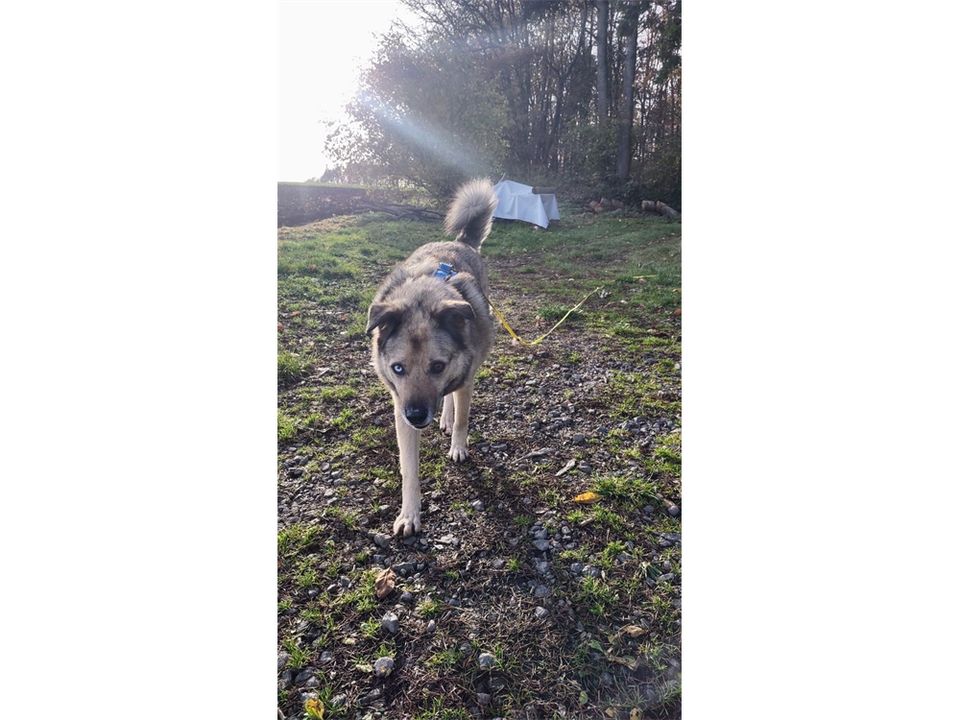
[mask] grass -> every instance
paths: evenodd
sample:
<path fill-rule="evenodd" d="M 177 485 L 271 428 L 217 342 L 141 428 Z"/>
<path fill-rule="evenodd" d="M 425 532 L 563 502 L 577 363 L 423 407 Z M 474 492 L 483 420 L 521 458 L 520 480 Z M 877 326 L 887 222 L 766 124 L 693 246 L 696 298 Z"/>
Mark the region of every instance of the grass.
<path fill-rule="evenodd" d="M 658 501 L 656 486 L 652 483 L 635 477 L 611 475 L 599 477 L 595 482 L 594 489 L 602 498 L 621 501 L 635 505 L 643 505 L 650 501 Z"/>
<path fill-rule="evenodd" d="M 278 530 L 278 637 L 291 669 L 317 666 L 321 651 L 332 650 L 336 659 L 314 690 L 328 718 L 359 717 L 370 709 L 358 699 L 372 686 L 384 689 L 384 717 L 465 720 L 487 682 L 500 682 L 484 717 L 551 717 L 564 706 L 568 717 L 603 717 L 607 708 L 639 707 L 650 720 L 677 717 L 680 546 L 660 547 L 663 533 L 680 533 L 680 520 L 667 516 L 666 501 L 679 503 L 680 421 L 679 226 L 659 219 L 570 215 L 544 233 L 516 223 L 497 223 L 483 250 L 490 266 L 490 296 L 525 338 L 541 334 L 591 289 L 602 288 L 538 349 L 514 346 L 498 331 L 493 353 L 477 375 L 476 418 L 469 437 L 478 450 L 465 465 L 452 465 L 446 456 L 449 441 L 434 430 L 423 433 L 419 471 L 429 512 L 424 516 L 426 546 L 378 548 L 371 535 L 389 530 L 400 500 L 400 478 L 388 394 L 371 373 L 368 340 L 364 335 L 367 307 L 383 274 L 421 243 L 442 239 L 440 225 L 367 216 L 341 217 L 278 232 L 279 503 L 285 527 Z M 400 579 L 393 595 L 378 601 L 372 586 L 383 564 L 372 557 L 398 554 L 426 561 L 424 570 Z M 534 618 L 532 587 L 541 580 L 535 562 L 550 559 L 553 595 L 549 622 Z M 418 598 L 396 638 L 384 634 L 379 621 L 405 588 Z M 558 540 L 562 524 L 573 534 L 544 556 L 533 548 L 527 529 L 539 522 Z M 278 689 L 278 705 L 288 717 L 304 717 L 301 687 Z M 402 670 L 383 683 L 368 673 L 379 654 L 395 655 Z M 611 645 L 643 666 L 632 674 L 604 659 Z M 432 542 L 459 522 L 460 547 L 438 549 Z M 608 640 L 618 628 L 635 622 L 648 630 L 643 636 Z M 488 648 L 498 660 L 493 671 L 480 671 L 475 654 Z M 601 496 L 597 503 L 576 506 L 571 498 L 589 489 Z M 598 577 L 569 570 L 573 562 L 599 569 Z M 555 451 L 545 458 L 521 459 L 539 446 Z M 573 426 L 548 427 L 560 414 L 573 417 Z M 651 705 L 643 691 L 649 686 L 665 697 Z M 554 474 L 570 458 L 579 462 L 559 479 Z M 482 496 L 487 510 L 476 513 L 468 502 Z M 604 671 L 615 676 L 612 688 L 599 684 Z M 519 611 L 503 606 L 507 597 L 521 600 Z M 489 571 L 493 559 L 503 560 L 503 572 Z M 434 618 L 437 629 L 426 635 L 424 626 Z M 520 401 L 505 406 L 504 391 Z M 571 445 L 573 433 L 587 436 Z"/>
<path fill-rule="evenodd" d="M 429 619 L 437 616 L 441 613 L 442 609 L 441 605 L 433 599 L 428 597 L 420 601 L 417 606 L 417 612 L 421 617 Z"/>
<path fill-rule="evenodd" d="M 427 658 L 426 663 L 428 667 L 438 668 L 446 670 L 449 670 L 457 664 L 461 658 L 461 654 L 458 649 L 452 647 L 440 651 Z"/>
<path fill-rule="evenodd" d="M 278 381 L 283 382 L 292 382 L 301 378 L 307 372 L 307 364 L 297 355 L 291 352 L 281 351 L 278 355 L 277 363 Z"/>
<path fill-rule="evenodd" d="M 319 547 L 325 527 L 321 525 L 310 525 L 302 523 L 296 523 L 280 530 L 278 534 L 278 552 L 281 557 L 287 557 Z"/>
<path fill-rule="evenodd" d="M 278 441 L 283 442 L 288 442 L 294 438 L 297 434 L 297 426 L 295 420 L 281 411 L 278 414 L 277 423 L 278 421 Z"/>
<path fill-rule="evenodd" d="M 298 670 L 305 667 L 310 657 L 310 653 L 301 647 L 298 641 L 292 639 L 288 639 L 281 644 L 289 655 L 286 667 L 294 670 Z"/>
<path fill-rule="evenodd" d="M 614 589 L 605 581 L 598 578 L 584 577 L 581 581 L 580 587 L 576 595 L 576 600 L 586 606 L 593 615 L 600 616 L 605 615 L 610 607 L 618 600 L 618 596 Z"/>
<path fill-rule="evenodd" d="M 470 716 L 467 711 L 460 708 L 452 708 L 446 707 L 443 698 L 434 698 L 427 707 L 414 716 L 414 720 L 470 720 Z"/>

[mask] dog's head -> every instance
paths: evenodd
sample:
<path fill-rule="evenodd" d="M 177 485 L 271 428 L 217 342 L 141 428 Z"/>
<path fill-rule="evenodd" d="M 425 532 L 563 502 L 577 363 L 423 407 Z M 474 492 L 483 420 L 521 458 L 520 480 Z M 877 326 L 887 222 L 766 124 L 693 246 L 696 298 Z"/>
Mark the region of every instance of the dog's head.
<path fill-rule="evenodd" d="M 385 301 L 372 303 L 368 312 L 367 334 L 374 336 L 373 361 L 378 374 L 394 395 L 406 421 L 420 430 L 431 423 L 444 396 L 463 385 L 467 379 L 474 359 L 468 340 L 469 324 L 476 320 L 473 307 L 454 292 L 436 292 L 436 282 L 413 283 Z"/>

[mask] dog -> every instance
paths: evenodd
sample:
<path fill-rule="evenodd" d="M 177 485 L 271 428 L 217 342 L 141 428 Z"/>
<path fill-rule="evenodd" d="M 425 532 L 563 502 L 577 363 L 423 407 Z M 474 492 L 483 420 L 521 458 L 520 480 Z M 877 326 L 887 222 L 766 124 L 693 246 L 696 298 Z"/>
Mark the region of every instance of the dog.
<path fill-rule="evenodd" d="M 383 281 L 369 308 L 366 332 L 372 339 L 372 363 L 378 376 L 392 396 L 402 482 L 401 510 L 393 524 L 393 534 L 405 537 L 420 531 L 419 445 L 421 432 L 432 423 L 441 403 L 440 430 L 451 435 L 450 458 L 459 464 L 468 457 L 468 424 L 475 373 L 490 352 L 494 334 L 494 323 L 487 300 L 488 284 L 486 268 L 480 256 L 480 248 L 490 231 L 497 200 L 489 180 L 472 180 L 458 189 L 445 218 L 445 230 L 454 240 L 428 243 L 418 248 Z"/>

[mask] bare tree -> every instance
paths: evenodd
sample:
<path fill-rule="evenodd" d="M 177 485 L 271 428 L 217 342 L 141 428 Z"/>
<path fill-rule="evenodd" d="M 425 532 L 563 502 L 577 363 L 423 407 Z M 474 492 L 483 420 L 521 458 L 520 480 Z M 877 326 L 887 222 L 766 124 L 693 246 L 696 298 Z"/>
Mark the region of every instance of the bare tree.
<path fill-rule="evenodd" d="M 632 154 L 632 144 L 631 139 L 634 109 L 634 82 L 636 70 L 638 23 L 640 8 L 635 0 L 627 0 L 622 23 L 622 34 L 625 40 L 623 79 L 623 102 L 620 109 L 617 155 L 617 179 L 624 180 L 629 179 Z"/>
<path fill-rule="evenodd" d="M 605 127 L 609 114 L 608 63 L 607 56 L 609 17 L 609 0 L 596 0 L 597 14 L 597 108 L 599 124 Z"/>

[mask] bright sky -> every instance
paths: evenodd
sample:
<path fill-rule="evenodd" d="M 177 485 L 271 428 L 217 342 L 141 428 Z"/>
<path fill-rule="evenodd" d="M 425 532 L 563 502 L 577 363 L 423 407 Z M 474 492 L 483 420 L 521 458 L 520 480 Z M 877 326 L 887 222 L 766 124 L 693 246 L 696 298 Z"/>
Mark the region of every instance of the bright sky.
<path fill-rule="evenodd" d="M 279 140 L 278 181 L 302 181 L 312 177 L 320 177 L 332 160 L 324 153 L 324 141 L 329 128 L 324 122 L 343 118 L 345 105 L 356 91 L 360 69 L 370 57 L 376 45 L 374 36 L 387 30 L 394 18 L 402 17 L 409 22 L 410 13 L 395 0 L 279 0 Z"/>

